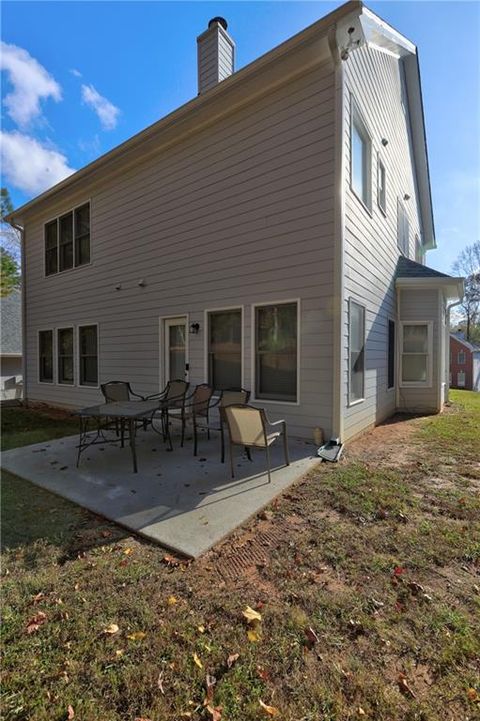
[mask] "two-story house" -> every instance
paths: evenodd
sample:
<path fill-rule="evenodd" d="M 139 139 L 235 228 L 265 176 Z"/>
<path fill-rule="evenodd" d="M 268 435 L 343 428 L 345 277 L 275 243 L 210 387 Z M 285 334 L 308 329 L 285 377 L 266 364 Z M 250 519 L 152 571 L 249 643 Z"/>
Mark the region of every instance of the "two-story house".
<path fill-rule="evenodd" d="M 480 346 L 466 340 L 463 333 L 459 332 L 450 334 L 450 387 L 476 391 L 480 391 Z"/>
<path fill-rule="evenodd" d="M 290 433 L 311 439 L 314 427 L 346 440 L 399 410 L 440 412 L 448 383 L 448 307 L 462 294 L 462 281 L 424 267 L 422 259 L 435 242 L 418 58 L 414 45 L 359 2 L 349 2 L 240 70 L 234 73 L 234 43 L 222 18 L 214 18 L 198 39 L 198 96 L 19 209 L 9 219 L 23 231 L 25 398 L 70 407 L 88 406 L 100 401 L 99 382 L 128 379 L 138 392 L 156 393 L 169 379 L 186 376 L 192 384 L 208 382 L 218 389 L 241 386 L 252 391 L 252 402 L 287 420 Z"/>

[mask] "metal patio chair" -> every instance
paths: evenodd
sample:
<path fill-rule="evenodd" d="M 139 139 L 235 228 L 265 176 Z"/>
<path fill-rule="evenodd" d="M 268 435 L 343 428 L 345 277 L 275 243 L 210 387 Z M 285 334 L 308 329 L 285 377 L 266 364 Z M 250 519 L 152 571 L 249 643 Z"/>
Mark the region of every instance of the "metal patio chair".
<path fill-rule="evenodd" d="M 106 403 L 129 401 L 137 399 L 144 401 L 147 398 L 133 391 L 129 382 L 123 381 L 110 381 L 100 385 L 101 391 Z M 117 418 L 113 422 L 117 436 L 121 435 L 122 448 L 124 441 L 124 427 L 119 426 L 119 422 Z M 138 422 L 137 425 L 142 427 L 145 429 L 150 421 L 146 419 Z"/>
<path fill-rule="evenodd" d="M 286 425 L 284 419 L 272 423 L 268 419 L 264 410 L 247 405 L 229 405 L 223 410 L 229 435 L 230 459 L 232 479 L 234 475 L 233 446 L 239 445 L 245 448 L 265 448 L 267 458 L 268 482 L 271 483 L 270 446 L 283 435 L 283 440 L 285 459 L 285 465 L 290 465 L 288 450 L 288 443 Z"/>
<path fill-rule="evenodd" d="M 162 425 L 162 432 L 164 440 L 168 440 L 171 450 L 173 449 L 169 429 L 170 419 L 177 417 L 183 418 L 185 413 L 185 405 L 189 383 L 182 379 L 175 379 L 168 382 L 165 388 L 159 393 L 147 397 L 147 400 L 158 400 L 159 404 L 159 410 L 152 417 L 152 422 L 157 414 L 160 414 Z M 184 425 L 182 420 L 182 446 L 184 437 Z"/>
<path fill-rule="evenodd" d="M 182 423 L 181 430 L 181 448 L 184 444 L 186 424 L 191 421 L 194 429 L 199 419 L 206 419 L 208 424 L 210 401 L 215 390 L 209 384 L 198 384 L 190 395 L 185 397 L 185 402 L 179 407 L 170 408 L 168 412 L 169 420 L 177 420 Z"/>
<path fill-rule="evenodd" d="M 223 412 L 226 406 L 234 404 L 239 405 L 248 403 L 250 396 L 250 391 L 243 389 L 227 389 L 220 391 L 219 397 L 210 399 L 207 412 L 203 414 L 198 414 L 193 417 L 194 445 L 194 455 L 197 456 L 198 446 L 198 430 L 207 430 L 207 438 L 210 439 L 210 431 L 216 431 L 220 433 L 221 443 L 221 462 L 225 463 L 225 420 Z M 213 408 L 219 411 L 215 418 L 211 418 L 211 412 Z"/>

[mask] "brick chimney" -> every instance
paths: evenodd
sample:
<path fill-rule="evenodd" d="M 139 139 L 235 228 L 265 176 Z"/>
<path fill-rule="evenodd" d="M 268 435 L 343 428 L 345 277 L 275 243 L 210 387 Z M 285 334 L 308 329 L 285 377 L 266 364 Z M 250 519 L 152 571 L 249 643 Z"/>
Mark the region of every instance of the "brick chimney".
<path fill-rule="evenodd" d="M 197 38 L 198 74 L 198 93 L 202 94 L 228 77 L 234 72 L 234 51 L 235 45 L 227 30 L 227 21 L 221 17 L 215 17 L 209 21 L 207 30 Z"/>

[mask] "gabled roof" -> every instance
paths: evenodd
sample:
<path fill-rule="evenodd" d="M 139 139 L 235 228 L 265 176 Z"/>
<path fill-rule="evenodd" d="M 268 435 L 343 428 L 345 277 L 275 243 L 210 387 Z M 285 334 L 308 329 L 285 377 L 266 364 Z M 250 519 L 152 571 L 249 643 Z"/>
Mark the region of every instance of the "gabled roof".
<path fill-rule="evenodd" d="M 452 278 L 449 276 L 436 270 L 423 265 L 403 256 L 400 256 L 397 263 L 396 274 L 396 278 L 428 278 L 435 277 Z"/>
<path fill-rule="evenodd" d="M 458 337 L 458 335 L 454 333 L 450 333 L 450 339 L 454 339 L 464 346 L 473 353 L 475 353 L 480 352 L 480 346 L 473 344 L 466 340 L 462 338 Z"/>
<path fill-rule="evenodd" d="M 12 292 L 7 296 L 1 298 L 0 305 L 1 333 L 1 338 L 0 355 L 22 355 L 21 314 L 21 292 L 17 290 Z"/>

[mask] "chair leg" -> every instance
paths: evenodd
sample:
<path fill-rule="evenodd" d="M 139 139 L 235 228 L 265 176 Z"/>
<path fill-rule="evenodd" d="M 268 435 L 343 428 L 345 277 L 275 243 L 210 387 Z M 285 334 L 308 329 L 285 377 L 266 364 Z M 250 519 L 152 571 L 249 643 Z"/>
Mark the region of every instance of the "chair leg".
<path fill-rule="evenodd" d="M 267 444 L 266 449 L 267 464 L 268 474 L 268 483 L 271 483 L 271 479 L 270 460 L 270 452 L 269 447 Z"/>
<path fill-rule="evenodd" d="M 231 473 L 231 477 L 234 478 L 234 468 L 233 449 L 233 445 L 230 441 L 229 452 L 230 450 L 230 455 Z"/>
<path fill-rule="evenodd" d="M 283 438 L 284 446 L 285 462 L 287 466 L 291 464 L 290 463 L 288 448 L 288 441 L 286 433 L 284 431 Z"/>

